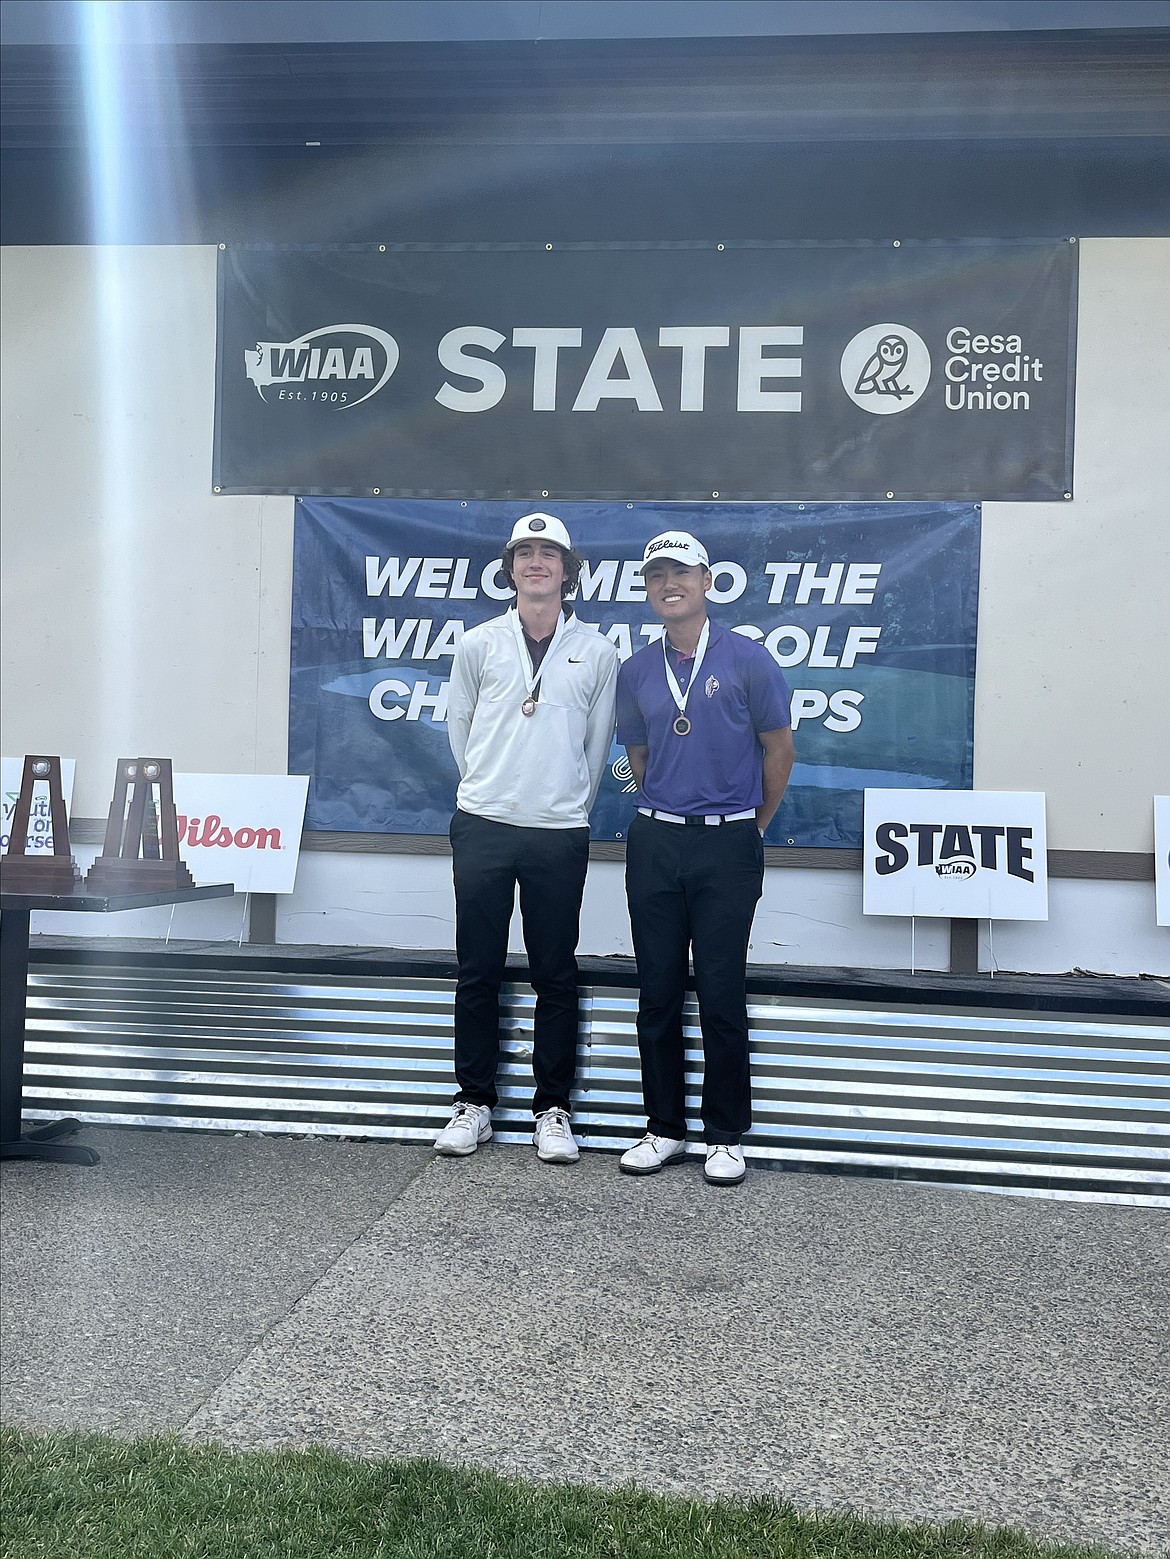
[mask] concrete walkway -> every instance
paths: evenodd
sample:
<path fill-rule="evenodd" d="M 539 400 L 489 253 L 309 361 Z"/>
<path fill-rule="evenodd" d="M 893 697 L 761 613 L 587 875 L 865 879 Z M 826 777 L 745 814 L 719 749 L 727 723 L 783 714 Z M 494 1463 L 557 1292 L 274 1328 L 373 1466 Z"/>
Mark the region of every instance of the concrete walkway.
<path fill-rule="evenodd" d="M 467 1161 L 435 1160 L 428 1150 L 391 1144 L 85 1128 L 103 1161 L 94 1168 L 12 1162 L 3 1165 L 3 1418 L 11 1425 L 105 1429 L 124 1436 L 165 1428 L 243 1448 L 325 1443 L 362 1456 L 432 1455 L 522 1475 L 700 1493 L 784 1496 L 802 1507 L 846 1506 L 897 1520 L 976 1519 L 1154 1554 L 1170 1544 L 1170 1219 L 1160 1211 L 751 1170 L 739 1190 L 706 1188 L 696 1162 L 644 1181 L 620 1177 L 613 1157 L 587 1154 L 576 1167 L 543 1167 L 529 1151 L 491 1145 Z"/>

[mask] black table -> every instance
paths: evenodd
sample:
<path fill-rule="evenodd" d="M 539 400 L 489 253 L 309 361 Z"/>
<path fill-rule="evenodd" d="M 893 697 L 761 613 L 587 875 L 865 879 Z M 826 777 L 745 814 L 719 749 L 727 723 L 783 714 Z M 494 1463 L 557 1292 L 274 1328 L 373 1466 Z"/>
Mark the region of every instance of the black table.
<path fill-rule="evenodd" d="M 230 896 L 235 892 L 234 884 L 215 884 L 189 888 L 141 892 L 93 893 L 80 886 L 71 893 L 0 891 L 0 1158 L 34 1158 L 88 1165 L 99 1163 L 99 1153 L 85 1146 L 60 1143 L 54 1139 L 81 1129 L 79 1120 L 64 1118 L 23 1134 L 21 1120 L 30 924 L 32 910 L 103 913 Z"/>

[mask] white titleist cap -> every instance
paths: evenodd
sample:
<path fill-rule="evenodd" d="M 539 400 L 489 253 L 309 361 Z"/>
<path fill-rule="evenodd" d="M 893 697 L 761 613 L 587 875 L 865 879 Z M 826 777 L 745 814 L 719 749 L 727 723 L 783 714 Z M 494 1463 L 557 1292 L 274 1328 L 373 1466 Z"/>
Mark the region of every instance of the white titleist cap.
<path fill-rule="evenodd" d="M 661 557 L 676 560 L 690 566 L 710 567 L 706 548 L 691 534 L 679 531 L 660 534 L 651 540 L 645 547 L 641 568 L 653 560 Z"/>
<path fill-rule="evenodd" d="M 567 551 L 571 550 L 572 544 L 568 531 L 562 521 L 556 517 L 548 514 L 537 512 L 525 516 L 518 520 L 513 528 L 506 550 L 525 540 L 545 540 L 553 543 Z"/>

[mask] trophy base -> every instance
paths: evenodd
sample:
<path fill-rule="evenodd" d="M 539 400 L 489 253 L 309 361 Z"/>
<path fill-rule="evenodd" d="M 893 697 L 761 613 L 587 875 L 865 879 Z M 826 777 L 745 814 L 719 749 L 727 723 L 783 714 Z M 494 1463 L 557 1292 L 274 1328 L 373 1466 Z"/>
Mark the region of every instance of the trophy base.
<path fill-rule="evenodd" d="M 57 855 L 27 856 L 5 856 L 0 863 L 0 889 L 10 892 L 69 894 L 80 884 L 81 874 L 71 856 Z"/>
<path fill-rule="evenodd" d="M 169 889 L 187 889 L 195 886 L 194 880 L 184 862 L 173 860 L 128 859 L 98 856 L 85 879 L 87 890 L 94 893 L 113 893 L 144 892 Z"/>

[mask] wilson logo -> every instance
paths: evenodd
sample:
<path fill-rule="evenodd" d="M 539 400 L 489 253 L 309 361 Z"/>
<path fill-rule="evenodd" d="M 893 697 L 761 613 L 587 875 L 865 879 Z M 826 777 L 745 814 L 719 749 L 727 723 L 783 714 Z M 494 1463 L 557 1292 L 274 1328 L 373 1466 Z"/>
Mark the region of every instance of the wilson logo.
<path fill-rule="evenodd" d="M 234 830 L 223 822 L 219 815 L 213 814 L 204 819 L 177 814 L 178 836 L 180 846 L 203 848 L 211 847 L 267 850 L 278 850 L 282 849 L 280 828 L 257 828 L 246 826 Z"/>
<path fill-rule="evenodd" d="M 270 400 L 265 392 L 277 387 L 275 398 L 284 401 L 323 401 L 344 410 L 360 404 L 382 389 L 397 368 L 400 350 L 394 337 L 378 328 L 360 324 L 341 324 L 315 329 L 289 342 L 261 341 L 244 352 L 245 372 L 263 400 Z M 364 393 L 354 395 L 358 385 L 364 387 Z"/>

